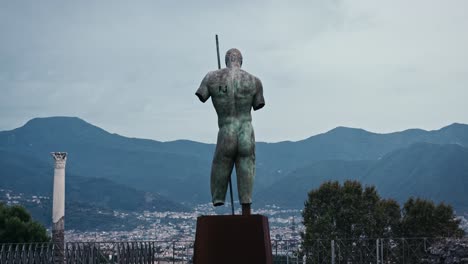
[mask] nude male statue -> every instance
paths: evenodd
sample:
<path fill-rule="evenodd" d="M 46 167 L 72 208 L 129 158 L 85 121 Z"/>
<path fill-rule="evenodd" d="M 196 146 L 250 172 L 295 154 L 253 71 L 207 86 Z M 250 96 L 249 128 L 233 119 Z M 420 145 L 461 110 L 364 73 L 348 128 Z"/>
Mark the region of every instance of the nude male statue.
<path fill-rule="evenodd" d="M 239 200 L 242 205 L 242 215 L 249 215 L 252 201 L 252 192 L 255 173 L 255 142 L 254 131 L 251 122 L 251 109 L 257 110 L 262 108 L 265 104 L 262 83 L 258 78 L 241 69 L 243 57 L 238 49 L 229 49 L 225 57 L 226 68 L 210 72 L 205 76 L 196 94 L 201 102 L 206 102 L 210 96 L 218 117 L 218 125 L 219 129 L 216 148 L 212 164 L 211 175 L 211 187 L 212 201 L 214 206 L 224 205 L 229 178 L 235 165 L 236 169 Z"/>

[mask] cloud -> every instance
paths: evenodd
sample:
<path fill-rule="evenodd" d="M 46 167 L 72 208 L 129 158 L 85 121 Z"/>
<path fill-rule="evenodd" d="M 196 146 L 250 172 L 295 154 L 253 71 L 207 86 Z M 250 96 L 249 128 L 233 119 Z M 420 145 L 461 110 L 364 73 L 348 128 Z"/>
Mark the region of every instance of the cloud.
<path fill-rule="evenodd" d="M 15 128 L 35 116 L 64 115 L 79 116 L 110 131 L 130 136 L 168 140 L 185 138 L 214 143 L 216 136 L 216 114 L 210 104 L 201 105 L 193 94 L 205 74 L 217 67 L 213 35 L 220 34 L 221 55 L 231 47 L 238 47 L 244 55 L 244 68 L 262 79 L 268 106 L 253 114 L 257 139 L 269 141 L 304 138 L 340 125 L 359 127 L 379 132 L 385 132 L 414 127 L 434 129 L 452 122 L 468 122 L 468 107 L 463 98 L 467 98 L 468 70 L 468 37 L 464 32 L 468 24 L 467 3 L 463 1 L 346 1 L 243 1 L 231 2 L 209 1 L 140 1 L 130 4 L 124 1 L 78 1 L 72 2 L 50 1 L 5 1 L 0 4 L 0 59 L 0 121 L 0 130 Z"/>

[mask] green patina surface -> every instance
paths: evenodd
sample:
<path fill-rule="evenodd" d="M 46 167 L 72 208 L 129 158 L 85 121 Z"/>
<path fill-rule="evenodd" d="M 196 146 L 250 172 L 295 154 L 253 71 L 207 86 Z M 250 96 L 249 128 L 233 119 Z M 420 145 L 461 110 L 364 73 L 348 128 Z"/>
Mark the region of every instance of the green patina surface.
<path fill-rule="evenodd" d="M 211 189 L 212 199 L 215 206 L 224 204 L 229 178 L 234 167 L 236 167 L 237 180 L 239 195 L 239 199 L 242 204 L 252 204 L 252 193 L 255 174 L 255 138 L 252 124 L 251 109 L 258 110 L 265 105 L 261 81 L 256 77 L 241 69 L 242 61 L 242 54 L 236 49 L 231 49 L 226 54 L 226 68 L 210 72 L 204 78 L 196 94 L 202 102 L 206 102 L 210 97 L 218 116 L 218 125 L 219 129 L 216 148 L 211 169 Z"/>

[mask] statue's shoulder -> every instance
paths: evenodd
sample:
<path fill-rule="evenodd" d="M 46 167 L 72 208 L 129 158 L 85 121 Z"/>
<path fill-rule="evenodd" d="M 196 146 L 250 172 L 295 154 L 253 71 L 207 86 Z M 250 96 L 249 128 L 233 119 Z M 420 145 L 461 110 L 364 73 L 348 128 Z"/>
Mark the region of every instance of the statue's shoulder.
<path fill-rule="evenodd" d="M 242 76 L 245 78 L 247 78 L 251 80 L 256 82 L 259 81 L 260 81 L 260 79 L 254 75 L 242 69 L 240 71 L 242 72 Z"/>
<path fill-rule="evenodd" d="M 210 81 L 216 81 L 220 79 L 225 75 L 228 74 L 228 69 L 224 68 L 222 69 L 211 71 L 207 73 L 205 78 Z"/>

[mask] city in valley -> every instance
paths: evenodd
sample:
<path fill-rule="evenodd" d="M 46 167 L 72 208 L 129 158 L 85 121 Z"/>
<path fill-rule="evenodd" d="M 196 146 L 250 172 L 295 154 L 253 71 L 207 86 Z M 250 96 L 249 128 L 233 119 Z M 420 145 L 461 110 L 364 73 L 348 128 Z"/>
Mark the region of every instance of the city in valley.
<path fill-rule="evenodd" d="M 66 212 L 65 215 L 65 240 L 68 242 L 77 242 L 94 241 L 98 242 L 123 241 L 195 241 L 196 218 L 203 215 L 230 214 L 231 210 L 230 204 L 220 207 L 213 207 L 211 203 L 196 205 L 192 212 L 159 212 L 155 211 L 131 212 L 112 210 L 112 217 L 124 220 L 127 219 L 138 221 L 139 225 L 135 228 L 130 230 L 126 227 L 122 225 L 122 230 L 115 229 L 111 231 L 105 230 L 79 231 L 67 228 Z M 296 209 L 286 209 L 273 205 L 268 205 L 263 208 L 253 208 L 252 213 L 264 215 L 268 217 L 270 228 L 270 238 L 276 240 L 292 240 L 296 241 L 300 240 L 300 234 L 303 230 L 301 211 Z M 20 193 L 14 193 L 10 190 L 0 189 L 0 199 L 11 205 L 19 204 L 29 207 L 50 202 L 50 197 L 33 195 L 27 195 Z M 237 203 L 235 214 L 241 214 L 239 206 Z M 109 214 L 109 211 L 97 211 L 96 214 Z"/>

